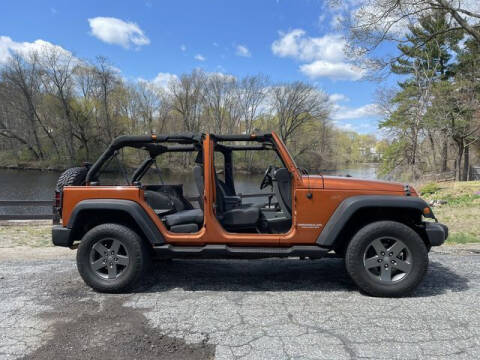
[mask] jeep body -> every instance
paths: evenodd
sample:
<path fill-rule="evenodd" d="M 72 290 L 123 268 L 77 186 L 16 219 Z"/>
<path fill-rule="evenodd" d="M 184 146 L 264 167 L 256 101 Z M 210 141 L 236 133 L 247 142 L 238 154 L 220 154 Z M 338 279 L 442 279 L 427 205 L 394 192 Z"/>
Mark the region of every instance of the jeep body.
<path fill-rule="evenodd" d="M 305 257 L 315 259 L 333 255 L 346 258 L 347 268 L 357 284 L 373 295 L 398 296 L 411 288 L 396 290 L 415 271 L 426 271 L 414 267 L 425 260 L 415 260 L 417 247 L 426 253 L 434 246 L 442 245 L 448 235 L 447 227 L 437 222 L 431 209 L 413 187 L 399 183 L 330 176 L 310 175 L 298 168 L 281 139 L 273 133 L 242 135 L 186 134 L 140 136 L 122 136 L 116 139 L 89 169 L 81 186 L 66 185 L 57 192 L 54 210 L 53 244 L 76 249 L 95 228 L 107 224 L 114 224 L 127 229 L 137 236 L 145 249 L 143 253 L 163 258 L 230 258 Z M 265 188 L 271 187 L 274 193 L 266 195 L 264 204 L 248 204 L 248 198 L 236 194 L 233 155 L 237 151 L 261 152 L 268 151 L 278 156 L 282 167 L 267 167 L 261 186 Z M 144 186 L 141 179 L 158 157 L 170 152 L 191 152 L 197 155 L 192 167 L 198 192 L 197 206 L 193 206 L 183 195 L 180 184 Z M 135 171 L 128 184 L 104 186 L 98 179 L 102 167 L 123 147 L 132 147 L 146 151 L 147 158 Z M 111 235 L 94 235 L 89 248 L 84 250 L 83 268 L 97 262 L 107 266 L 98 274 L 103 286 L 95 286 L 95 271 L 91 270 L 89 285 L 102 291 L 117 291 L 125 288 L 121 286 L 108 288 L 118 280 L 119 274 L 109 275 L 109 266 L 117 257 L 107 256 L 94 248 L 97 242 L 105 253 L 113 245 L 112 240 L 116 234 Z M 215 167 L 217 153 L 222 155 L 224 171 L 221 181 Z M 359 281 L 354 278 L 362 263 L 366 272 Z M 362 285 L 362 281 L 371 281 L 373 290 Z M 370 268 L 373 258 L 380 266 Z M 129 265 L 117 266 L 126 271 Z"/>

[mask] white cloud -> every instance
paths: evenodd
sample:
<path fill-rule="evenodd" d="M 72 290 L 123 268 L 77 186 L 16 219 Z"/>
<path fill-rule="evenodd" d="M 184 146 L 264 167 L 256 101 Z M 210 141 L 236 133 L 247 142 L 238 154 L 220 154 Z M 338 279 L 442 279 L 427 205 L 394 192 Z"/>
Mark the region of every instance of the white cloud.
<path fill-rule="evenodd" d="M 143 83 L 151 87 L 156 88 L 160 88 L 164 90 L 169 91 L 169 84 L 174 81 L 178 81 L 179 79 L 177 75 L 176 74 L 159 72 L 156 76 L 156 77 L 150 80 L 145 79 L 140 77 L 141 78 L 137 78 L 138 83 Z"/>
<path fill-rule="evenodd" d="M 300 65 L 300 71 L 311 78 L 327 77 L 334 80 L 358 80 L 365 75 L 365 71 L 359 67 L 349 63 L 346 58 L 344 51 L 346 44 L 345 38 L 340 34 L 327 34 L 321 37 L 309 37 L 303 29 L 295 29 L 287 33 L 280 32 L 280 38 L 272 43 L 272 52 L 279 57 L 291 57 L 306 64 Z"/>
<path fill-rule="evenodd" d="M 357 66 L 347 63 L 342 62 L 336 63 L 321 60 L 317 60 L 309 64 L 305 64 L 300 66 L 300 71 L 311 78 L 327 77 L 336 80 L 358 80 L 362 78 L 365 74 L 365 70 Z"/>
<path fill-rule="evenodd" d="M 236 48 L 236 54 L 237 56 L 246 57 L 251 57 L 251 54 L 248 48 L 244 45 L 237 45 Z"/>
<path fill-rule="evenodd" d="M 344 59 L 344 49 L 346 42 L 342 35 L 336 34 L 328 34 L 321 37 L 312 37 L 306 36 L 306 32 L 301 29 L 295 29 L 287 33 L 279 32 L 281 38 L 272 43 L 272 50 L 275 55 L 282 57 L 290 57 L 305 61 L 320 60 L 339 61 Z"/>
<path fill-rule="evenodd" d="M 10 37 L 6 36 L 0 36 L 0 64 L 8 61 L 14 51 L 24 57 L 30 54 L 35 52 L 54 51 L 62 55 L 67 57 L 71 57 L 72 53 L 58 45 L 53 44 L 47 41 L 39 39 L 32 42 L 17 42 L 13 41 Z"/>
<path fill-rule="evenodd" d="M 330 94 L 329 97 L 330 102 L 334 103 L 342 101 L 348 101 L 350 100 L 346 95 L 337 93 L 332 93 L 334 94 Z"/>
<path fill-rule="evenodd" d="M 187 49 L 186 45 L 182 44 L 180 47 L 180 50 L 183 52 L 185 52 Z"/>
<path fill-rule="evenodd" d="M 168 73 L 163 73 L 161 72 L 157 74 L 157 75 L 152 81 L 152 83 L 156 86 L 163 88 L 167 88 L 170 82 L 178 80 L 178 76 L 174 74 Z"/>
<path fill-rule="evenodd" d="M 127 49 L 132 45 L 139 47 L 141 46 L 150 44 L 149 38 L 145 35 L 143 31 L 136 23 L 130 22 L 126 22 L 120 19 L 111 17 L 96 17 L 88 19 L 92 35 L 106 43 L 119 45 Z"/>
<path fill-rule="evenodd" d="M 334 109 L 332 116 L 333 120 L 348 120 L 379 116 L 381 113 L 381 111 L 377 104 L 367 104 L 356 108 L 350 108 L 337 105 Z"/>
<path fill-rule="evenodd" d="M 199 54 L 196 54 L 194 57 L 195 60 L 202 61 L 202 62 L 206 60 L 206 59 L 203 55 Z"/>

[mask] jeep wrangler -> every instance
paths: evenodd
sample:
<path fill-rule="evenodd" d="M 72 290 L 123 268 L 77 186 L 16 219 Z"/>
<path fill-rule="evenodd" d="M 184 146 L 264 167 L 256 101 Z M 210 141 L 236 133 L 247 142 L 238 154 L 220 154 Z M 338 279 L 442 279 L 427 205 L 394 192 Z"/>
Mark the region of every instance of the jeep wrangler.
<path fill-rule="evenodd" d="M 59 178 L 55 194 L 53 237 L 54 245 L 77 249 L 77 266 L 82 279 L 95 290 L 103 292 L 123 292 L 135 288 L 153 258 L 219 258 L 254 259 L 272 257 L 317 259 L 328 256 L 344 257 L 347 272 L 357 286 L 368 295 L 391 297 L 404 296 L 416 288 L 427 272 L 429 248 L 441 245 L 448 236 L 448 228 L 437 221 L 431 209 L 411 186 L 398 183 L 309 174 L 298 168 L 281 139 L 274 132 L 247 135 L 185 134 L 137 136 L 121 136 L 115 139 L 93 165 L 68 169 Z M 264 202 L 251 202 L 254 196 L 237 193 L 234 161 L 239 158 L 239 151 L 261 159 L 268 165 L 260 185 Z M 183 192 L 184 184 L 165 184 L 161 178 L 162 172 L 157 165 L 157 158 L 177 153 L 192 155 L 190 171 L 194 180 L 197 196 L 188 198 Z M 143 153 L 144 159 L 131 176 L 123 169 L 126 185 L 104 185 L 101 175 L 107 164 L 124 149 L 133 149 Z M 143 181 L 150 169 L 158 173 L 160 180 L 150 185 Z"/>

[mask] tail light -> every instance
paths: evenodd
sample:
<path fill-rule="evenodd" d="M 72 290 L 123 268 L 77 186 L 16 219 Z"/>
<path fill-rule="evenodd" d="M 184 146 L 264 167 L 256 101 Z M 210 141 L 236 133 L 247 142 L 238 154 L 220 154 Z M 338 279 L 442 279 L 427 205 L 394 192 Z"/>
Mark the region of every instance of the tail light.
<path fill-rule="evenodd" d="M 62 216 L 62 192 L 60 191 L 55 191 L 54 201 L 53 210 L 53 223 L 55 224 L 59 224 Z"/>
<path fill-rule="evenodd" d="M 61 192 L 59 191 L 55 191 L 55 202 L 54 206 L 58 208 L 61 208 Z"/>

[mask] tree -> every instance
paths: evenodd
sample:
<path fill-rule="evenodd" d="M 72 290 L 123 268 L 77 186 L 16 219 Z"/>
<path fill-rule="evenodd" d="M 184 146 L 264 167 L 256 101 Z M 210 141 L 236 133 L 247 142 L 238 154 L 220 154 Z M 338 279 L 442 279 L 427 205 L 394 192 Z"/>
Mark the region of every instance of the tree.
<path fill-rule="evenodd" d="M 193 132 L 198 132 L 201 127 L 201 120 L 203 100 L 203 91 L 205 84 L 205 74 L 201 71 L 195 70 L 190 74 L 183 74 L 178 81 L 173 81 L 168 85 L 173 97 L 173 110 L 177 112 L 181 117 L 183 123 L 183 127 L 186 131 Z"/>
<path fill-rule="evenodd" d="M 330 111 L 330 104 L 327 96 L 312 86 L 301 82 L 296 82 L 289 84 L 281 84 L 273 87 L 271 91 L 271 105 L 273 113 L 277 120 L 280 136 L 286 144 L 295 134 L 299 128 L 313 121 L 323 121 L 328 118 Z"/>

